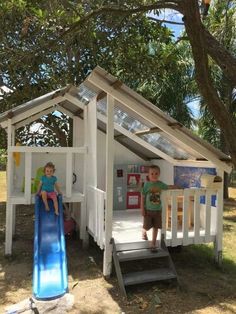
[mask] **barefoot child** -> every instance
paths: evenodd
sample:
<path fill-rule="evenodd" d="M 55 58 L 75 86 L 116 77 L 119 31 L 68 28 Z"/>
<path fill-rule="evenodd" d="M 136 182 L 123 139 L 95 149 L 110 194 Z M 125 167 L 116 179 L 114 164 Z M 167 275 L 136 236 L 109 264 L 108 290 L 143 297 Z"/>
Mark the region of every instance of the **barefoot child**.
<path fill-rule="evenodd" d="M 52 199 L 54 206 L 56 216 L 57 215 L 59 215 L 58 206 L 57 195 L 55 191 L 55 188 L 59 194 L 62 194 L 60 190 L 59 186 L 57 182 L 57 178 L 58 177 L 54 176 L 55 168 L 54 164 L 50 162 L 49 162 L 45 165 L 44 170 L 44 174 L 41 178 L 38 188 L 38 194 L 40 194 L 44 203 L 46 211 L 49 211 L 48 199 Z"/>
<path fill-rule="evenodd" d="M 162 226 L 162 209 L 160 195 L 162 190 L 166 190 L 170 187 L 164 183 L 159 181 L 160 171 L 160 167 L 153 165 L 149 167 L 149 181 L 145 182 L 142 190 L 141 199 L 141 211 L 143 218 L 143 228 L 142 239 L 148 240 L 146 231 L 153 228 L 152 235 L 151 247 L 151 251 L 153 252 L 157 251 L 156 242 L 158 231 Z"/>

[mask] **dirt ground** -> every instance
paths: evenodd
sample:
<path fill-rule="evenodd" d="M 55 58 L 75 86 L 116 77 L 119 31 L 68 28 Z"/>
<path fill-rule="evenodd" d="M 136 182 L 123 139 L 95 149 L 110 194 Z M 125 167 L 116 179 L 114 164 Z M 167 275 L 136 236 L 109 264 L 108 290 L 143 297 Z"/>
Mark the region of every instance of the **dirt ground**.
<path fill-rule="evenodd" d="M 219 269 L 214 265 L 212 255 L 212 248 L 207 246 L 188 247 L 173 251 L 172 255 L 180 280 L 181 288 L 175 282 L 144 284 L 127 289 L 129 299 L 122 298 L 118 288 L 116 276 L 112 275 L 110 279 L 106 281 L 102 275 L 102 253 L 92 242 L 88 250 L 83 250 L 79 239 L 66 238 L 68 266 L 69 284 L 69 292 L 74 295 L 75 301 L 73 309 L 67 313 L 74 314 L 114 314 L 123 313 L 127 314 L 142 313 L 187 313 L 208 314 L 225 313 L 229 314 L 236 313 L 236 261 L 228 261 L 223 269 Z M 0 313 L 4 313 L 7 305 L 14 304 L 32 295 L 33 233 L 34 214 L 33 207 L 23 206 L 17 208 L 16 233 L 13 243 L 13 255 L 9 258 L 4 257 L 5 203 L 1 203 L 0 208 Z M 227 213 L 232 219 L 227 226 L 235 227 L 236 217 L 236 206 L 232 206 Z"/>

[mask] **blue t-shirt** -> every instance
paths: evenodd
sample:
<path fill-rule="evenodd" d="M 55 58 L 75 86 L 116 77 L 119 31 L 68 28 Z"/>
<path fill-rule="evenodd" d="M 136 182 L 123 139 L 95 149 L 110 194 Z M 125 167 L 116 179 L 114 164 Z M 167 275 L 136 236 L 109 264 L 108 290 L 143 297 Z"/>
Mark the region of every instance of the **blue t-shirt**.
<path fill-rule="evenodd" d="M 55 184 L 57 181 L 57 180 L 56 176 L 54 176 L 48 177 L 44 175 L 44 176 L 41 177 L 42 186 L 41 190 L 43 191 L 50 192 L 54 192 L 54 188 Z"/>
<path fill-rule="evenodd" d="M 144 194 L 144 206 L 146 210 L 150 210 L 155 211 L 162 210 L 161 200 L 160 195 L 162 190 L 166 190 L 168 189 L 168 185 L 160 181 L 154 182 L 147 181 L 146 183 L 145 181 L 142 191 L 143 196 Z"/>

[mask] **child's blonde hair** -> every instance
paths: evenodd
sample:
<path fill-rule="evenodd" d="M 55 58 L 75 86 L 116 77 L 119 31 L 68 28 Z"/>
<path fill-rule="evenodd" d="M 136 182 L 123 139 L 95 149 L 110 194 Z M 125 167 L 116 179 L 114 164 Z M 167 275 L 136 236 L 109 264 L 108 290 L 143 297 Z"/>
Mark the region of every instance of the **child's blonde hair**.
<path fill-rule="evenodd" d="M 52 162 L 48 162 L 44 167 L 44 173 L 46 168 L 50 168 L 54 170 L 52 171 L 55 172 L 56 168 L 55 170 L 55 166 Z"/>
<path fill-rule="evenodd" d="M 150 167 L 149 165 L 149 170 L 154 169 L 158 171 L 160 175 L 160 167 L 156 165 L 151 165 Z"/>

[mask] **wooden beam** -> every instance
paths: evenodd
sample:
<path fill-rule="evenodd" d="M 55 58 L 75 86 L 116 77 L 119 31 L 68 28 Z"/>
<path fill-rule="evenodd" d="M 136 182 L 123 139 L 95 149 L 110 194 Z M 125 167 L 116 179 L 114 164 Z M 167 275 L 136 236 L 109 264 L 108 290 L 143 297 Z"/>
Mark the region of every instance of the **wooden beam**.
<path fill-rule="evenodd" d="M 162 130 L 161 129 L 157 127 L 153 127 L 153 128 L 148 129 L 150 130 L 138 131 L 133 134 L 136 134 L 137 136 L 141 136 L 146 134 L 159 133 L 164 131 Z"/>
<path fill-rule="evenodd" d="M 20 122 L 15 124 L 16 129 L 17 129 L 28 124 L 33 123 L 31 122 L 35 121 L 44 115 L 46 115 L 52 113 L 54 110 L 53 106 L 52 108 L 47 109 L 42 112 L 40 112 Z"/>
<path fill-rule="evenodd" d="M 43 147 L 17 146 L 11 146 L 7 148 L 9 152 L 19 152 L 24 153 L 28 152 L 35 153 L 68 153 L 66 152 L 85 154 L 87 151 L 87 147 Z"/>
<path fill-rule="evenodd" d="M 57 104 L 64 101 L 65 99 L 64 97 L 60 96 L 57 97 L 52 99 L 51 99 L 43 103 L 25 111 L 20 114 L 16 115 L 11 119 L 13 125 L 14 124 L 15 124 L 26 119 L 30 116 L 37 114 L 40 111 L 46 110 L 48 108 L 52 107 Z M 1 122 L 3 128 L 7 127 L 6 122 Z"/>
<path fill-rule="evenodd" d="M 64 95 L 65 99 L 66 99 L 70 102 L 77 106 L 79 108 L 83 110 L 85 105 L 80 100 L 73 96 L 68 93 L 67 93 Z"/>
<path fill-rule="evenodd" d="M 184 126 L 179 122 L 175 122 L 171 123 L 172 122 L 168 123 L 168 127 L 169 126 L 173 129 L 180 129 Z"/>
<path fill-rule="evenodd" d="M 113 209 L 113 180 L 114 158 L 114 103 L 114 99 L 111 95 L 107 95 L 107 117 L 106 152 L 106 199 L 105 222 L 105 246 L 104 250 L 103 273 L 104 276 L 110 276 L 111 272 L 112 262 L 112 246 L 111 242 L 112 236 L 112 231 Z"/>

